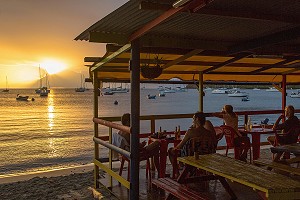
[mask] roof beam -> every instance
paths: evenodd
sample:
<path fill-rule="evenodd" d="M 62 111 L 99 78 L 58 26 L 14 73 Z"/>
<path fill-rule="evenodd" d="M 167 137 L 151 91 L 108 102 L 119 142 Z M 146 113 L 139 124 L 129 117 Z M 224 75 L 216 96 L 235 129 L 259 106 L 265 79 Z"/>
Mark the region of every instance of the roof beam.
<path fill-rule="evenodd" d="M 204 75 L 206 73 L 212 72 L 211 71 L 215 70 L 224 66 L 226 66 L 230 64 L 243 58 L 245 58 L 253 54 L 254 53 L 243 52 L 245 53 L 241 53 L 235 57 L 224 62 L 218 64 L 208 69 L 203 71 Z"/>
<path fill-rule="evenodd" d="M 262 38 L 257 38 L 240 44 L 234 45 L 229 48 L 229 53 L 232 54 L 240 52 L 254 49 L 283 42 L 288 41 L 295 39 L 297 39 L 300 35 L 300 26 L 299 26 L 279 32 L 261 37 Z"/>
<path fill-rule="evenodd" d="M 221 75 L 255 75 L 250 72 L 210 72 L 210 74 Z M 161 73 L 164 74 L 175 74 L 173 75 L 180 74 L 189 74 L 193 75 L 194 74 L 198 74 L 199 72 L 199 70 L 195 71 L 171 71 L 165 70 Z M 129 73 L 128 69 L 120 69 L 104 68 L 106 69 L 101 69 L 101 72 L 112 72 L 125 73 Z M 281 75 L 284 73 L 276 72 L 267 72 L 265 73 L 260 73 L 256 75 Z M 295 73 L 292 75 L 300 75 L 300 73 Z"/>
<path fill-rule="evenodd" d="M 171 65 L 175 65 L 185 60 L 186 60 L 186 59 L 198 54 L 204 50 L 201 49 L 196 49 L 192 51 L 191 51 L 188 53 L 176 59 L 169 62 L 162 66 L 163 69 L 168 69 L 166 68 L 173 66 Z"/>
<path fill-rule="evenodd" d="M 226 10 L 216 9 L 206 8 L 202 8 L 201 10 L 194 14 L 210 15 L 237 18 L 244 19 L 265 20 L 270 21 L 274 21 L 288 23 L 293 23 L 298 24 L 300 23 L 300 19 L 293 17 L 281 15 L 272 15 L 263 13 L 259 13 L 255 10 L 242 10 L 244 11 L 238 10 L 240 11 L 234 10 Z M 172 6 L 168 4 L 157 3 L 151 2 L 141 2 L 140 5 L 140 9 L 145 10 L 160 10 L 165 11 L 171 8 Z M 183 11 L 186 12 L 188 11 Z"/>
<path fill-rule="evenodd" d="M 213 66 L 221 64 L 219 63 L 221 62 L 211 61 L 201 61 L 185 60 L 175 64 L 177 65 L 181 65 L 200 66 Z M 263 67 L 268 66 L 268 64 L 264 64 L 246 63 L 231 63 L 226 66 L 235 67 L 244 67 L 255 68 L 259 68 Z M 117 64 L 124 63 L 128 64 L 129 58 L 116 58 L 112 61 L 114 62 L 109 62 L 113 65 L 115 63 Z M 160 63 L 164 65 L 172 61 L 169 60 L 161 60 Z M 140 62 L 143 63 L 149 62 L 149 59 L 141 59 Z M 116 67 L 121 68 L 125 66 L 110 66 L 112 67 Z M 286 66 L 286 68 L 292 68 L 294 67 Z M 104 66 L 100 69 L 107 67 L 109 66 Z M 279 66 L 275 68 L 281 68 L 281 66 Z M 199 54 L 200 57 L 203 54 Z M 128 66 L 125 67 L 128 68 Z"/>
<path fill-rule="evenodd" d="M 174 8 L 172 8 L 165 12 L 161 15 L 145 25 L 141 28 L 133 33 L 129 38 L 129 42 L 130 42 L 140 37 L 148 32 L 153 28 L 161 23 L 167 19 L 175 15 L 176 13 L 181 12 L 185 10 L 191 10 L 196 11 L 205 6 L 209 3 L 213 1 L 214 0 L 179 0 L 173 4 Z M 178 5 L 179 7 L 175 6 Z"/>
<path fill-rule="evenodd" d="M 131 44 L 126 44 L 117 51 L 103 59 L 101 62 L 97 63 L 92 67 L 91 66 L 91 71 L 93 71 L 99 68 L 105 64 L 106 63 L 107 63 L 116 58 L 116 56 L 117 56 L 131 48 Z"/>
<path fill-rule="evenodd" d="M 259 69 L 258 69 L 251 72 L 255 74 L 272 68 L 282 67 L 284 67 L 282 66 L 293 61 L 300 59 L 299 55 L 298 57 L 296 56 L 297 57 L 293 57 L 287 58 L 287 59 L 277 63 L 263 67 Z"/>

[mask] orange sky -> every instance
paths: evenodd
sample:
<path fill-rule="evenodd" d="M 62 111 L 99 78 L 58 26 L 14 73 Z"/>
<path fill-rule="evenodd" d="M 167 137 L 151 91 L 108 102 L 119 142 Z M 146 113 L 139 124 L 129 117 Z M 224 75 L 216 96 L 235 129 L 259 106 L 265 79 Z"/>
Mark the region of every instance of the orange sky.
<path fill-rule="evenodd" d="M 1 46 L 0 51 L 0 88 L 5 88 L 5 77 L 8 77 L 9 88 L 16 88 L 37 87 L 38 83 L 39 73 L 38 66 L 47 68 L 49 73 L 55 73 L 55 75 L 50 75 L 50 86 L 55 87 L 77 87 L 80 82 L 80 73 L 84 73 L 87 78 L 88 71 L 84 64 L 83 60 L 85 56 L 102 56 L 104 53 L 104 45 L 91 43 L 84 41 L 74 41 L 73 39 L 87 28 L 129 0 L 0 0 L 0 42 Z M 55 72 L 65 69 L 61 72 L 57 73 Z"/>

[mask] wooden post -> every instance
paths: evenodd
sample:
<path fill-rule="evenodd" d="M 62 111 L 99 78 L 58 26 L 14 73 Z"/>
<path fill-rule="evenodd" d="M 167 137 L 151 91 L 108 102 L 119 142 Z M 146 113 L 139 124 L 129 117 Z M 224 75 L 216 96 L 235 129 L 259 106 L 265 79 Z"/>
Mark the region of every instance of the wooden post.
<path fill-rule="evenodd" d="M 202 112 L 203 112 L 203 73 L 201 72 L 199 72 L 199 89 L 198 87 L 199 95 L 199 111 Z"/>
<path fill-rule="evenodd" d="M 140 122 L 139 117 L 140 119 L 140 43 L 138 39 L 131 42 L 132 47 L 131 52 L 130 72 L 131 78 L 131 117 L 131 124 L 130 147 L 131 156 L 130 161 L 130 180 L 131 184 L 129 194 L 131 200 L 139 200 L 139 142 Z"/>
<path fill-rule="evenodd" d="M 97 71 L 96 69 L 93 73 L 93 77 L 94 93 L 94 118 L 98 118 L 98 103 L 99 85 L 99 81 L 97 77 Z M 100 179 L 99 172 L 99 168 L 95 163 L 94 166 L 94 186 L 95 188 L 99 188 L 99 177 Z M 99 146 L 98 144 L 94 142 L 94 159 L 99 159 Z M 94 137 L 98 137 L 98 124 L 96 123 L 94 123 Z"/>

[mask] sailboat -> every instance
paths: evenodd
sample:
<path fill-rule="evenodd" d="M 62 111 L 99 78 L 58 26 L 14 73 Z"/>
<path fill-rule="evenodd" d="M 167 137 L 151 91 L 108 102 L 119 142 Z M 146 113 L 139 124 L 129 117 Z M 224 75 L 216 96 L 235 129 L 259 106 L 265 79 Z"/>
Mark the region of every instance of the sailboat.
<path fill-rule="evenodd" d="M 48 76 L 47 76 L 48 74 L 46 73 L 46 86 L 43 86 L 42 78 L 43 79 L 41 76 L 41 72 L 40 67 L 39 65 L 39 78 L 40 76 L 39 83 L 39 88 L 34 91 L 38 94 L 40 94 L 42 92 L 43 94 L 41 96 L 48 96 L 48 93 L 50 93 L 50 89 L 47 88 L 48 80 Z M 47 95 L 46 94 L 47 92 Z"/>
<path fill-rule="evenodd" d="M 6 78 L 6 89 L 2 90 L 2 92 L 9 92 L 8 86 L 7 75 Z"/>
<path fill-rule="evenodd" d="M 85 92 L 86 88 L 84 86 L 84 81 L 83 83 L 84 76 L 85 75 L 81 74 L 81 83 L 79 88 L 75 88 L 75 92 Z"/>

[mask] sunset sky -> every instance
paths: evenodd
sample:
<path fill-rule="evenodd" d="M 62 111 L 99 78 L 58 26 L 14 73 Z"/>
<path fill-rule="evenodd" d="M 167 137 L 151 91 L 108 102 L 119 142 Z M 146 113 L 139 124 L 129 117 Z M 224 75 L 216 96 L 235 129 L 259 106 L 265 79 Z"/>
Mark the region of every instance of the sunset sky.
<path fill-rule="evenodd" d="M 39 66 L 47 70 L 50 75 L 49 79 L 51 87 L 77 87 L 80 83 L 80 73 L 84 73 L 87 78 L 88 71 L 84 64 L 83 60 L 85 56 L 102 56 L 105 50 L 104 45 L 86 42 L 87 41 L 74 41 L 74 38 L 90 26 L 129 0 L 0 0 L 0 42 L 1 46 L 0 51 L 0 88 L 4 88 L 7 75 L 9 88 L 17 88 L 38 87 L 39 71 Z M 46 74 L 42 71 L 42 75 Z"/>

